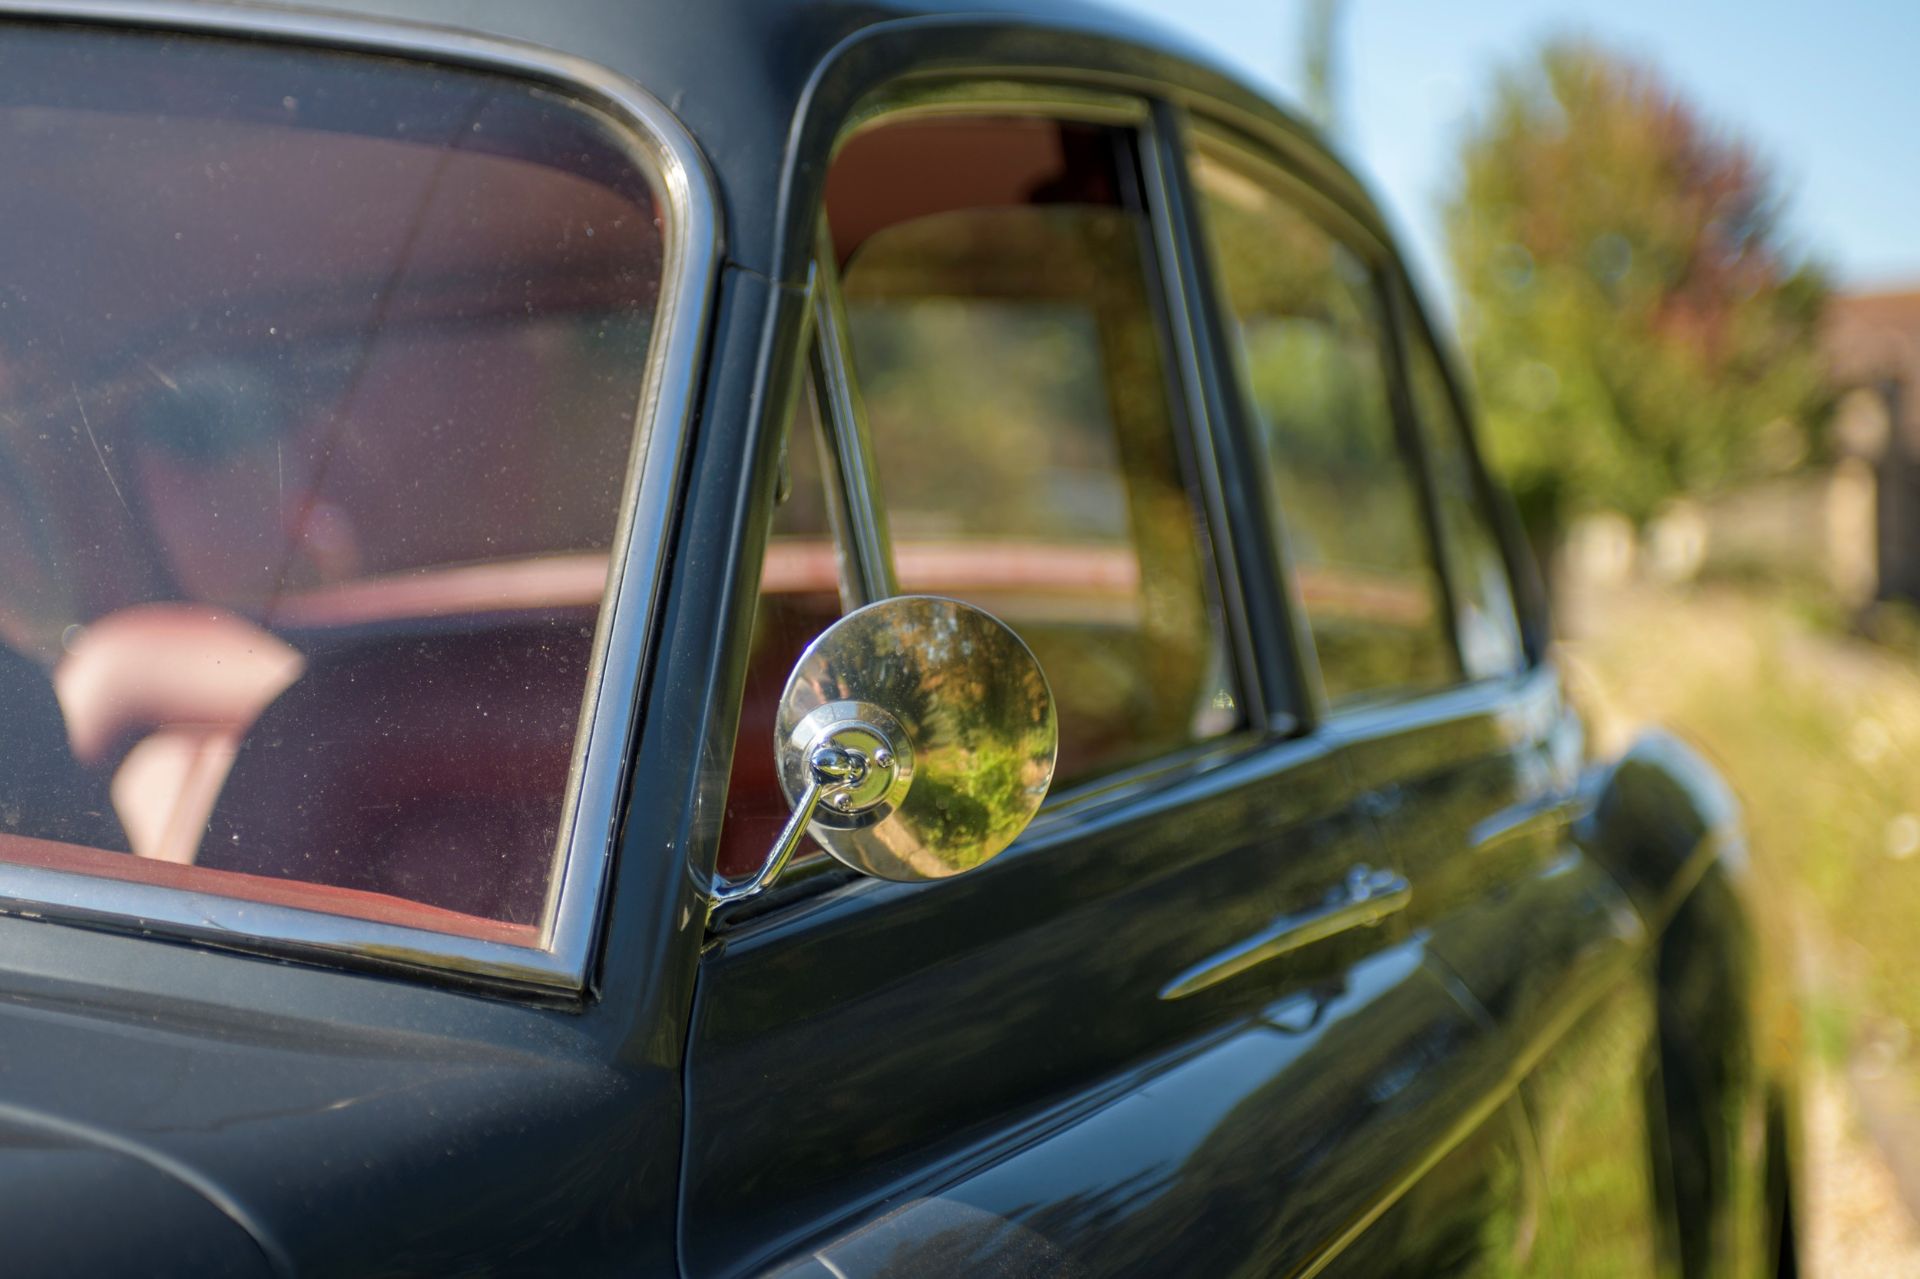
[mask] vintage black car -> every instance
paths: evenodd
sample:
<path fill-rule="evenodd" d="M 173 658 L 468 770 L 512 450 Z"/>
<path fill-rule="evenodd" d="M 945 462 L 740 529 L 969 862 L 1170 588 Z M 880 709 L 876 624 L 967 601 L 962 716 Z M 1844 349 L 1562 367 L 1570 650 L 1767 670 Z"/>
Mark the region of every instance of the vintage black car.
<path fill-rule="evenodd" d="M 1568 698 L 1528 562 L 1476 457 L 1459 381 L 1368 196 L 1296 120 L 1149 26 L 1079 4 L 422 0 L 256 5 L 2 0 L 0 38 L 0 1250 L 8 1274 L 1573 1275 L 1792 1273 L 1795 1040 L 1730 794 L 1696 755 L 1662 735 L 1604 755 Z"/>

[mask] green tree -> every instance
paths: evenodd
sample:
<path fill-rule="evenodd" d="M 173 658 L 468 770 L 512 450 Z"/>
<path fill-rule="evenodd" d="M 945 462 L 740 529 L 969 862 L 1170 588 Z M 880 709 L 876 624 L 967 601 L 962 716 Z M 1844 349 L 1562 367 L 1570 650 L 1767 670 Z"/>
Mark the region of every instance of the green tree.
<path fill-rule="evenodd" d="M 1608 507 L 1642 522 L 1672 496 L 1713 491 L 1759 469 L 1756 444 L 1763 431 L 1815 431 L 1830 397 L 1814 339 L 1826 293 L 1824 279 L 1782 232 L 1779 183 L 1748 144 L 1707 122 L 1651 69 L 1581 40 L 1561 40 L 1498 75 L 1488 107 L 1466 133 L 1445 224 L 1492 460 L 1510 482 L 1535 541 L 1550 544 L 1570 513 Z"/>

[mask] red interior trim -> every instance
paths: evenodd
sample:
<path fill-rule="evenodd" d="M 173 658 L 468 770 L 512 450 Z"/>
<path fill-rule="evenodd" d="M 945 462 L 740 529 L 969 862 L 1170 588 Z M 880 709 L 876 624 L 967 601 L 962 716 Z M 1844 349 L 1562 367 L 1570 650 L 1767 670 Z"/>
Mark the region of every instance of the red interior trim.
<path fill-rule="evenodd" d="M 479 940 L 528 947 L 539 945 L 540 928 L 468 915 L 378 893 L 173 863 L 47 840 L 0 834 L 0 862 L 90 875 L 118 881 L 148 884 L 275 906 L 283 906 Z"/>
<path fill-rule="evenodd" d="M 269 624 L 324 626 L 514 610 L 598 606 L 605 592 L 610 557 L 605 552 L 585 552 L 417 571 L 350 581 L 282 597 L 272 611 Z"/>
<path fill-rule="evenodd" d="M 983 539 L 893 541 L 897 577 L 902 581 L 950 591 L 1076 592 L 1109 595 L 1134 595 L 1140 590 L 1141 574 L 1137 556 L 1132 545 L 1081 545 L 1033 540 Z M 763 568 L 762 593 L 832 592 L 838 588 L 838 554 L 834 543 L 823 539 L 770 541 Z"/>

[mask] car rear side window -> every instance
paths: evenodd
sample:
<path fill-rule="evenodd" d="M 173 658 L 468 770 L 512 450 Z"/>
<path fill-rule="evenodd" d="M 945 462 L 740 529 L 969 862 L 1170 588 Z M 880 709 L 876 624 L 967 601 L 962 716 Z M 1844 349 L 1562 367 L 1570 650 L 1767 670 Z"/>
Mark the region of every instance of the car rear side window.
<path fill-rule="evenodd" d="M 1224 157 L 1202 152 L 1192 162 L 1211 250 L 1239 343 L 1240 367 L 1266 456 L 1271 493 L 1312 637 L 1328 702 L 1334 707 L 1432 689 L 1456 681 L 1459 673 L 1413 463 L 1398 438 L 1389 390 L 1381 299 L 1373 273 L 1360 256 L 1302 210 L 1278 178 Z"/>
<path fill-rule="evenodd" d="M 0 596 L 0 859 L 503 940 L 536 941 L 543 922 L 662 281 L 664 209 L 611 123 L 550 91 L 481 73 L 261 45 L 48 29 L 9 29 L 0 110 Z"/>
<path fill-rule="evenodd" d="M 1474 457 L 1436 354 L 1422 333 L 1415 331 L 1407 344 L 1409 389 L 1433 477 L 1444 552 L 1453 589 L 1461 659 L 1469 678 L 1480 679 L 1515 673 L 1525 664 L 1524 647 L 1509 571 Z"/>
<path fill-rule="evenodd" d="M 936 117 L 886 122 L 858 133 L 842 147 L 828 181 L 827 214 L 841 275 L 855 373 L 865 406 L 900 590 L 966 599 L 1007 621 L 1039 657 L 1055 696 L 1060 736 L 1056 790 L 1224 733 L 1242 723 L 1202 523 L 1185 476 L 1154 293 L 1151 236 L 1136 193 L 1131 135 L 1123 129 L 1023 118 Z"/>

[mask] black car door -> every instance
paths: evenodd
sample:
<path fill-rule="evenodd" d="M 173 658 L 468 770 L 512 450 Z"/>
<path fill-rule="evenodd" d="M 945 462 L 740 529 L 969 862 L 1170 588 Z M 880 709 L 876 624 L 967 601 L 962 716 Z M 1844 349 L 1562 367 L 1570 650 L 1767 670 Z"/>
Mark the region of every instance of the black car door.
<path fill-rule="evenodd" d="M 1047 669 L 1062 731 L 1054 795 L 1022 840 L 989 867 L 930 886 L 856 879 L 818 858 L 801 860 L 775 893 L 715 913 L 701 965 L 688 1056 L 682 1239 L 688 1273 L 1290 1273 L 1365 1255 L 1415 1272 L 1505 1259 L 1528 1205 L 1518 1116 L 1483 1078 L 1488 1035 L 1413 934 L 1393 922 L 1410 897 L 1353 785 L 1343 747 L 1300 715 L 1288 636 L 1272 627 L 1279 581 L 1261 503 L 1241 491 L 1235 442 L 1216 431 L 1221 394 L 1186 308 L 1191 269 L 1171 115 L 1129 99 L 1024 85 L 922 91 L 843 141 L 828 181 L 815 370 L 824 414 L 799 413 L 785 451 L 788 493 L 768 541 L 720 863 L 750 869 L 785 809 L 770 785 L 770 707 L 796 649 L 839 605 L 893 590 L 960 596 L 991 610 L 1021 633 Z"/>

